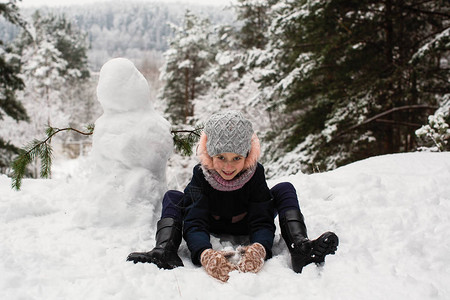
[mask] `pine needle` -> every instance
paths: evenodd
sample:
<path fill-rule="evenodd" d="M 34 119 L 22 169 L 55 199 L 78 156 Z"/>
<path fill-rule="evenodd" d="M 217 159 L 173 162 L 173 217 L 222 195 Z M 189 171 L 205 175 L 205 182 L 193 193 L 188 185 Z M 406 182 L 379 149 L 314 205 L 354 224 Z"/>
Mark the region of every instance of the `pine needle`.
<path fill-rule="evenodd" d="M 190 156 L 193 152 L 192 148 L 194 144 L 198 141 L 200 137 L 201 131 L 204 128 L 199 126 L 192 130 L 172 130 L 173 138 L 175 149 L 178 153 L 180 153 L 185 156 Z"/>
<path fill-rule="evenodd" d="M 46 131 L 47 138 L 43 140 L 39 140 L 35 139 L 26 146 L 19 150 L 19 156 L 13 161 L 11 166 L 13 171 L 12 174 L 12 188 L 16 190 L 20 190 L 22 184 L 22 180 L 26 174 L 27 166 L 39 157 L 41 163 L 40 176 L 43 178 L 48 178 L 51 174 L 51 170 L 53 155 L 53 150 L 50 143 L 53 136 L 64 131 L 74 131 L 83 135 L 93 135 L 94 126 L 92 124 L 88 126 L 88 132 L 84 132 L 70 127 L 61 129 L 47 126 Z"/>
<path fill-rule="evenodd" d="M 41 163 L 41 170 L 40 174 L 42 178 L 47 178 L 51 175 L 51 171 L 52 159 L 53 158 L 52 153 L 52 148 L 49 143 L 45 143 L 40 145 L 41 149 L 40 148 L 39 152 Z"/>

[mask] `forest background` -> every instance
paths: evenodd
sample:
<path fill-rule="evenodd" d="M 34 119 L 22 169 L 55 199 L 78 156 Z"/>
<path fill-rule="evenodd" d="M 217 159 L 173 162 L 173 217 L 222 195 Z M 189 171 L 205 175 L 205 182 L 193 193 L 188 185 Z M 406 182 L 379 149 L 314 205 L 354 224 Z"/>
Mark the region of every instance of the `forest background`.
<path fill-rule="evenodd" d="M 0 4 L 0 63 L 1 75 L 0 98 L 0 173 L 10 174 L 12 161 L 24 145 L 45 135 L 45 128 L 82 128 L 91 123 L 102 113 L 95 92 L 100 67 L 110 58 L 121 56 L 133 61 L 149 82 L 154 104 L 172 124 L 174 130 L 196 130 L 210 114 L 223 109 L 242 110 L 254 124 L 263 146 L 263 159 L 269 177 L 330 170 L 357 160 L 383 154 L 414 151 L 448 151 L 450 147 L 450 5 L 447 1 L 415 1 L 395 0 L 373 1 L 306 1 L 238 0 L 235 4 L 225 9 L 212 6 L 159 2 L 151 3 L 110 1 L 101 5 L 91 4 L 53 8 L 19 9 L 15 0 Z M 52 143 L 75 157 L 89 147 L 90 137 L 74 133 L 55 136 Z M 27 176 L 39 176 L 35 165 L 27 171 Z M 186 164 L 189 172 L 192 165 Z"/>

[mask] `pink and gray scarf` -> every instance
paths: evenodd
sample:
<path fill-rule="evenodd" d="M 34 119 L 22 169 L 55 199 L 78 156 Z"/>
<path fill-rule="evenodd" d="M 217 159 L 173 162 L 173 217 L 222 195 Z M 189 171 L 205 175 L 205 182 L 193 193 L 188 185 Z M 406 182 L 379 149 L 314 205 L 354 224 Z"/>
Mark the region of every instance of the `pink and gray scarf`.
<path fill-rule="evenodd" d="M 218 172 L 214 170 L 210 170 L 202 166 L 202 170 L 205 176 L 205 178 L 212 187 L 217 190 L 222 191 L 232 191 L 237 190 L 241 188 L 251 179 L 254 174 L 256 170 L 256 164 L 245 170 L 244 170 L 231 180 L 226 180 L 222 178 Z"/>

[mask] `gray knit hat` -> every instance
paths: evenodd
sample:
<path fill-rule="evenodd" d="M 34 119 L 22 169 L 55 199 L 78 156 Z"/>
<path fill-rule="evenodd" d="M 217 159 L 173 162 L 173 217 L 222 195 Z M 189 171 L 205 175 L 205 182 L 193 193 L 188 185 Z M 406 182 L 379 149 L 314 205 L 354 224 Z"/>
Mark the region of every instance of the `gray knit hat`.
<path fill-rule="evenodd" d="M 238 154 L 246 157 L 251 147 L 251 141 L 253 133 L 252 123 L 246 119 L 244 117 L 239 111 L 226 111 L 228 112 L 218 113 L 211 116 L 205 125 L 204 131 L 207 137 L 207 142 L 206 147 L 208 153 L 211 157 L 221 153 L 229 152 Z"/>

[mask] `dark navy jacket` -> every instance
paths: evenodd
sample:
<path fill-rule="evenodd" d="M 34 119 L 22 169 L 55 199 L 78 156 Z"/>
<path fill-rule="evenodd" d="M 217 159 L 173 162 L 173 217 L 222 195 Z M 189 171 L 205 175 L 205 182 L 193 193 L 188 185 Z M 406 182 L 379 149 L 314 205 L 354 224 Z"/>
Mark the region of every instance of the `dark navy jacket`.
<path fill-rule="evenodd" d="M 220 191 L 213 188 L 206 180 L 200 165 L 194 167 L 192 180 L 184 190 L 184 204 L 185 210 L 183 230 L 183 236 L 191 253 L 191 257 L 194 264 L 200 265 L 200 255 L 205 249 L 212 248 L 210 241 L 210 233 L 223 233 L 235 235 L 249 235 L 251 243 L 258 242 L 264 246 L 267 254 L 266 258 L 270 258 L 272 254 L 271 250 L 273 243 L 275 229 L 274 220 L 274 209 L 271 194 L 266 182 L 263 166 L 258 163 L 255 173 L 249 181 L 240 189 L 233 191 Z M 235 223 L 231 222 L 231 218 L 239 215 L 247 213 L 241 221 Z"/>

